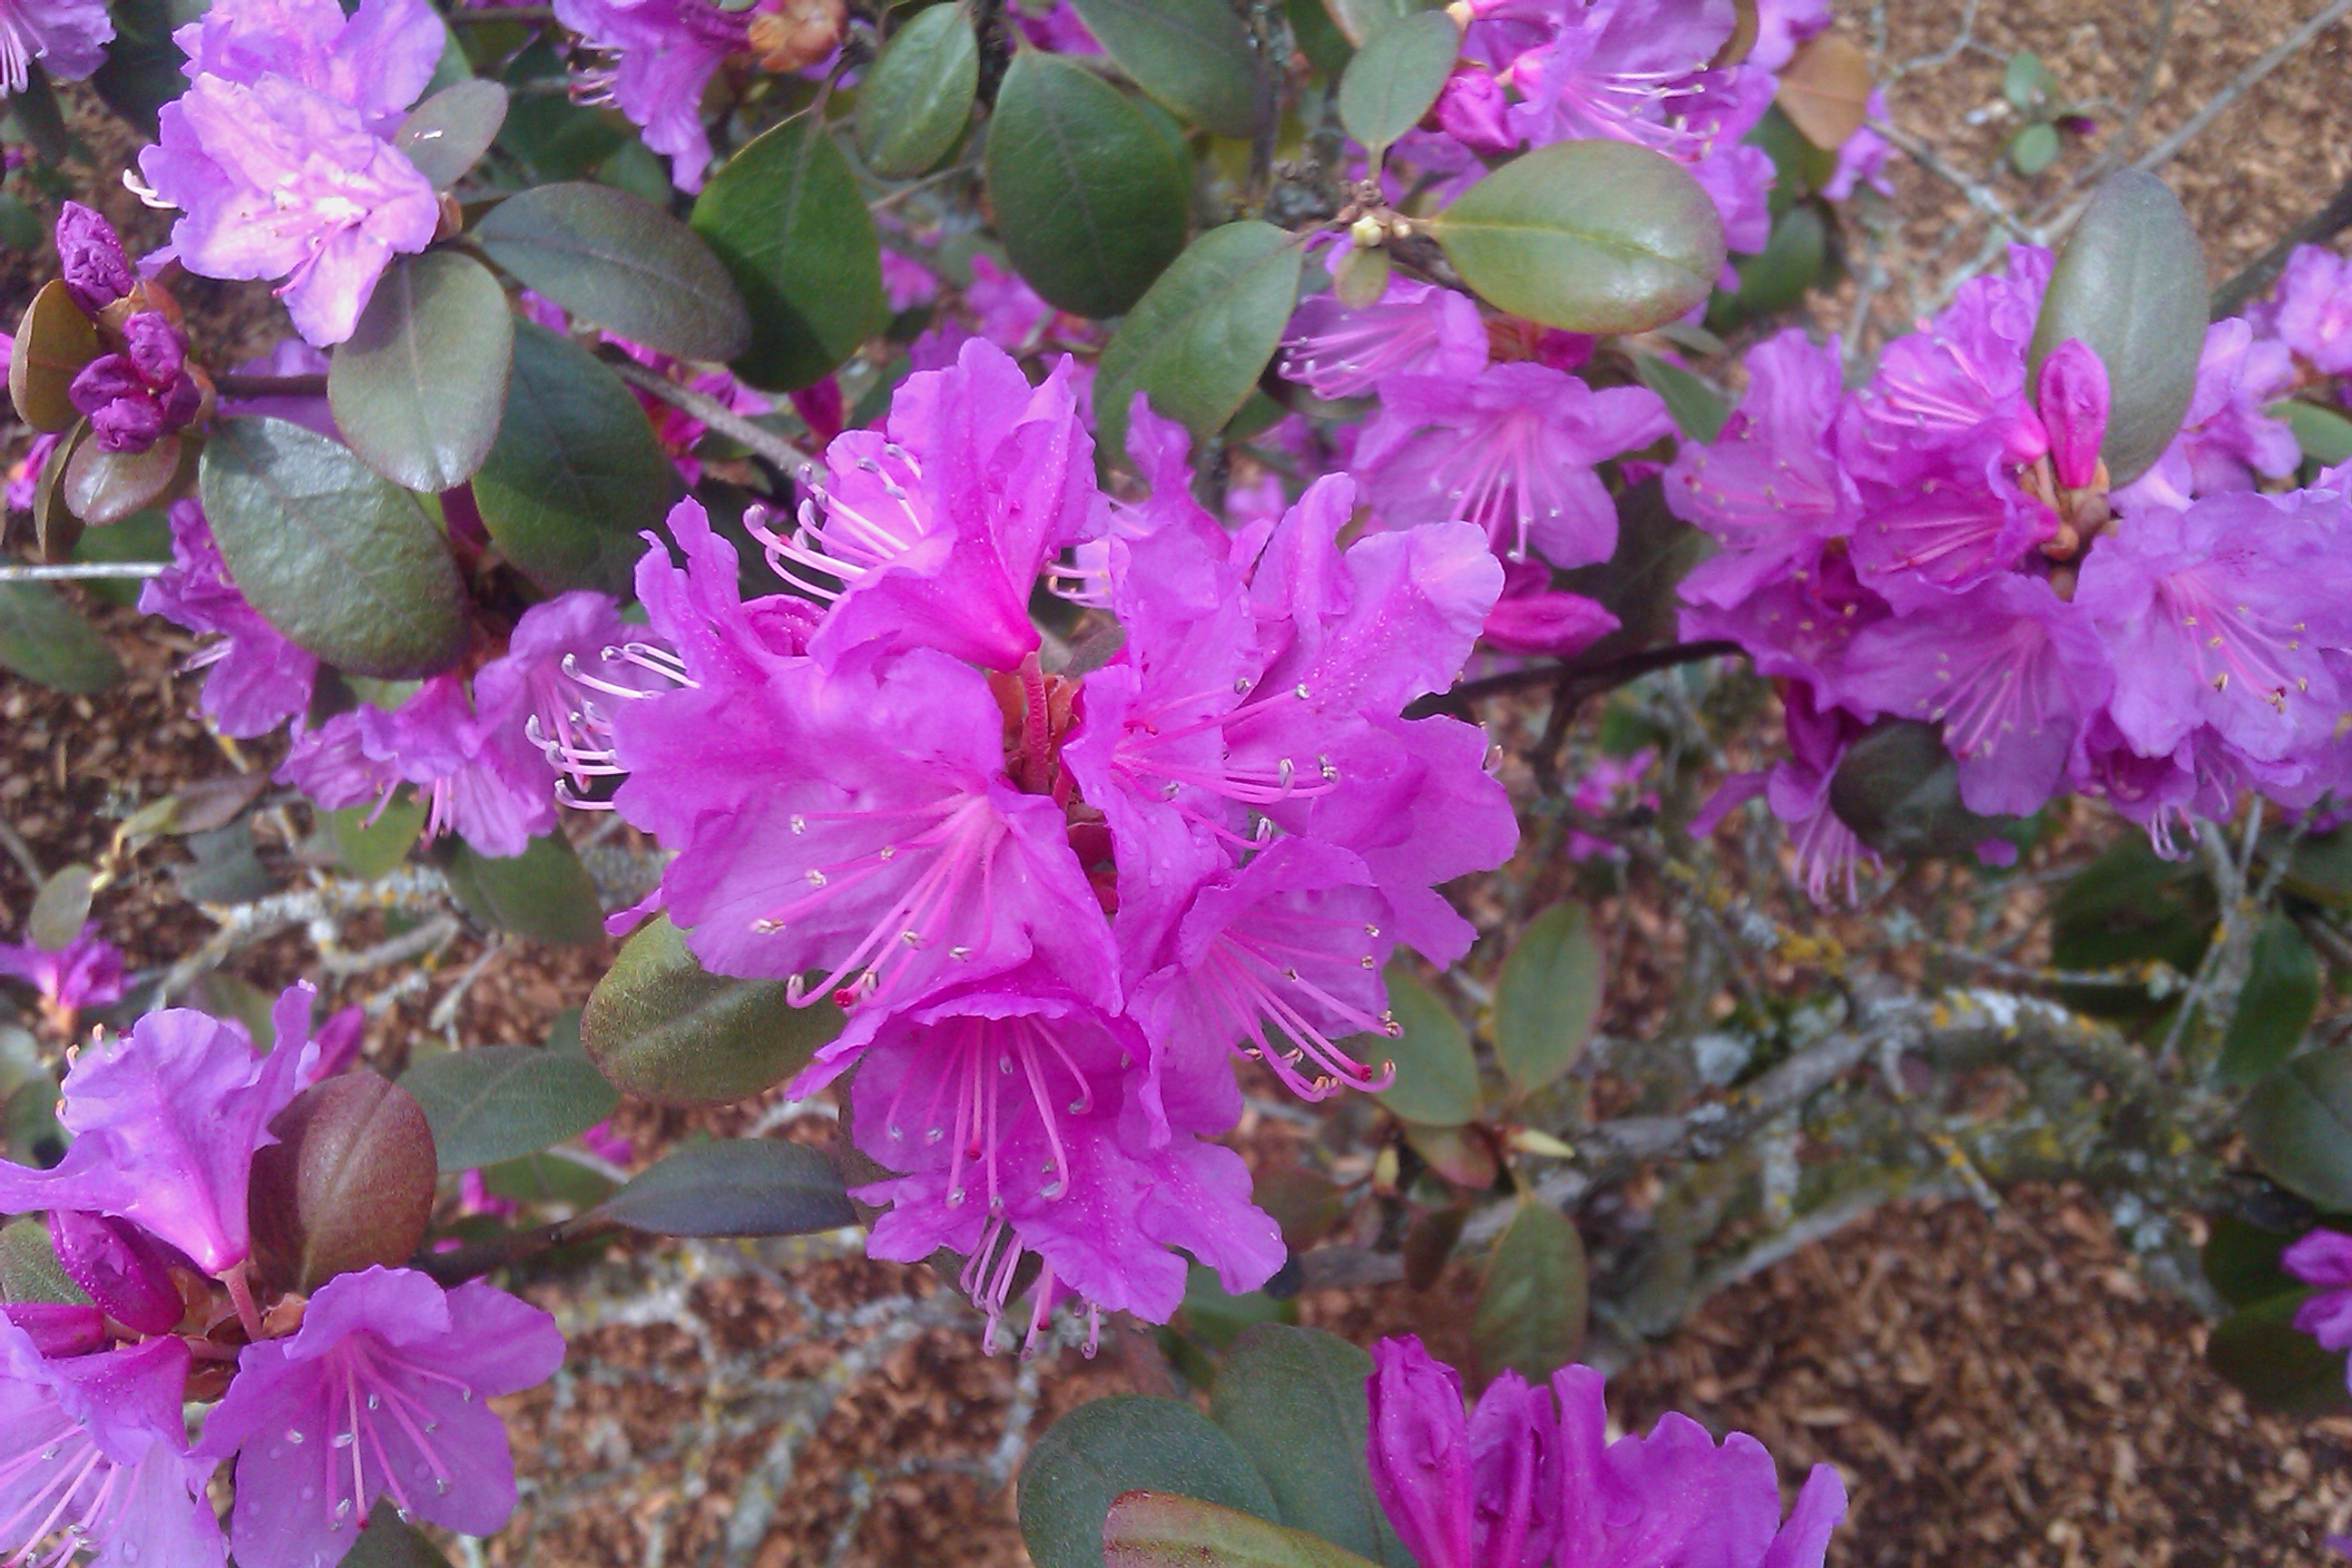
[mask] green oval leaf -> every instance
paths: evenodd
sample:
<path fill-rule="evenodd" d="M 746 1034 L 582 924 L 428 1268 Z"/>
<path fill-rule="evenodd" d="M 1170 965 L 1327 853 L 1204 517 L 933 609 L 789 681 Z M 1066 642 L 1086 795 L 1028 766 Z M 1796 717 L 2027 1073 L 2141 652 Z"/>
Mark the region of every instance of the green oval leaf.
<path fill-rule="evenodd" d="M 340 1568 L 448 1568 L 448 1560 L 433 1544 L 402 1520 L 396 1508 L 379 1506 L 373 1510 L 365 1525 L 342 1558 Z"/>
<path fill-rule="evenodd" d="M 1221 0 L 1071 0 L 1071 5 L 1114 62 L 1153 99 L 1194 125 L 1223 136 L 1245 139 L 1254 136 L 1261 110 L 1256 58 L 1240 17 Z"/>
<path fill-rule="evenodd" d="M 2030 178 L 2045 171 L 2054 163 L 2062 147 L 2056 127 L 2047 122 L 2037 122 L 2022 127 L 2011 140 L 2008 148 L 2008 157 L 2018 173 Z"/>
<path fill-rule="evenodd" d="M 2332 410 L 2301 399 L 2289 399 L 2271 405 L 2267 412 L 2284 420 L 2294 433 L 2303 457 L 2325 468 L 2352 460 L 2352 421 Z"/>
<path fill-rule="evenodd" d="M 444 249 L 393 258 L 369 300 L 350 339 L 333 349 L 327 390 L 336 426 L 360 458 L 377 473 L 409 489 L 436 492 L 460 485 L 480 467 L 498 433 L 511 365 L 514 319 L 499 284 L 480 263 L 459 252 Z"/>
<path fill-rule="evenodd" d="M 1268 223 L 1246 219 L 1205 232 L 1157 279 L 1115 331 L 1100 363 L 1094 396 L 1101 450 L 1123 455 L 1131 394 L 1145 391 L 1156 411 L 1185 425 L 1198 443 L 1226 425 L 1248 397 L 1276 350 L 1296 302 L 1303 255 L 1290 236 Z"/>
<path fill-rule="evenodd" d="M 469 1047 L 430 1058 L 409 1068 L 398 1081 L 424 1111 L 433 1136 L 439 1170 L 446 1173 L 487 1166 L 538 1152 L 592 1126 L 611 1113 L 619 1098 L 583 1056 L 520 1044 Z"/>
<path fill-rule="evenodd" d="M 184 462 L 190 455 L 180 436 L 165 435 L 142 452 L 110 453 L 92 440 L 75 446 L 61 472 L 58 497 L 76 518 L 97 528 L 115 524 L 160 500 L 181 477 Z"/>
<path fill-rule="evenodd" d="M 659 915 L 634 934 L 593 992 L 580 1020 L 583 1046 L 607 1079 L 627 1093 L 657 1104 L 689 1107 L 726 1104 L 759 1094 L 795 1073 L 843 1027 L 842 1012 L 827 1000 L 799 1009 L 789 1005 L 783 982 L 718 976 L 704 970 L 687 949 L 676 926 Z"/>
<path fill-rule="evenodd" d="M 1374 1363 L 1367 1352 L 1322 1330 L 1264 1324 L 1245 1329 L 1234 1342 L 1221 1370 L 1211 1404 L 1211 1418 L 1234 1440 L 1266 1481 L 1284 1525 L 1307 1532 L 1386 1568 L 1413 1568 L 1413 1561 L 1390 1525 L 1371 1488 L 1365 1455 L 1368 1417 L 1365 1385 Z"/>
<path fill-rule="evenodd" d="M 405 118 L 391 138 L 393 145 L 439 191 L 446 191 L 475 165 L 496 139 L 508 113 L 509 95 L 501 83 L 487 79 L 467 79 L 425 98 Z"/>
<path fill-rule="evenodd" d="M 1190 1405 L 1172 1399 L 1118 1394 L 1079 1405 L 1055 1422 L 1032 1449 L 1020 1474 L 1018 1503 L 1020 1527 L 1035 1568 L 1103 1568 L 1105 1521 L 1114 1498 L 1127 1491 L 1149 1488 L 1223 1504 L 1270 1521 L 1277 1510 L 1265 1483 L 1234 1441 Z"/>
<path fill-rule="evenodd" d="M 1680 364 L 1654 354 L 1637 353 L 1631 355 L 1637 378 L 1663 399 L 1681 433 L 1686 439 L 1703 443 L 1713 442 L 1728 418 L 1729 405 L 1723 395 L 1704 378 Z"/>
<path fill-rule="evenodd" d="M 1739 323 L 1770 316 L 1798 304 L 1822 274 L 1828 258 L 1828 231 L 1817 208 L 1808 204 L 1790 206 L 1772 226 L 1764 250 L 1736 264 L 1740 287 L 1729 295 L 1718 291 L 1710 302 L 1708 322 L 1727 330 Z"/>
<path fill-rule="evenodd" d="M 1190 1497 L 1137 1489 L 1118 1496 L 1107 1515 L 1100 1553 L 1102 1568 L 1370 1568 L 1364 1559 L 1313 1535 L 1268 1522 L 1249 1514 Z"/>
<path fill-rule="evenodd" d="M 2244 1106 L 2242 1123 L 2248 1148 L 2260 1167 L 2279 1184 L 2330 1211 L 2352 1210 L 2352 1046 L 2338 1046 L 2291 1058 L 2263 1077 L 2251 1092 Z"/>
<path fill-rule="evenodd" d="M 702 1237 L 771 1237 L 809 1234 L 858 1224 L 838 1169 L 818 1149 L 779 1140 L 744 1138 L 690 1145 L 671 1154 L 626 1183 L 597 1207 L 601 1215 L 631 1228 L 660 1235 Z"/>
<path fill-rule="evenodd" d="M 77 862 L 50 874 L 38 889 L 26 924 L 26 936 L 34 946 L 48 952 L 61 952 L 78 938 L 90 913 L 96 880 L 91 868 Z"/>
<path fill-rule="evenodd" d="M 1523 1197 L 1491 1253 L 1472 1320 L 1471 1339 L 1480 1369 L 1487 1378 L 1507 1368 L 1538 1383 L 1573 1360 L 1584 1339 L 1587 1311 L 1587 1269 L 1583 1244 L 1574 1224 L 1550 1205 Z"/>
<path fill-rule="evenodd" d="M 1378 158 L 1391 143 L 1420 121 L 1434 104 L 1453 68 L 1460 47 L 1461 35 L 1449 14 L 1432 10 L 1403 17 L 1384 28 L 1355 54 L 1340 80 L 1337 109 L 1345 130 Z"/>
<path fill-rule="evenodd" d="M 68 295 L 62 279 L 52 279 L 37 291 L 19 325 L 11 348 L 8 365 L 9 392 L 19 417 L 37 430 L 58 434 L 70 428 L 80 416 L 67 395 L 71 382 L 79 370 L 100 353 L 101 347 L 95 326 Z"/>
<path fill-rule="evenodd" d="M 375 678 L 405 679 L 427 676 L 451 664 L 463 653 L 468 635 L 466 595 L 445 540 L 413 496 L 369 470 L 347 447 L 300 426 L 271 417 L 244 416 L 215 421 L 199 468 L 203 506 L 232 578 L 255 609 L 290 640 L 337 669 Z"/>
<path fill-rule="evenodd" d="M 2322 998 L 2323 982 L 2317 958 L 2293 920 L 2275 912 L 2262 920 L 2252 945 L 2249 968 L 2224 1037 L 2215 1075 L 2219 1083 L 2249 1084 L 2286 1059 L 2304 1037 Z"/>
<path fill-rule="evenodd" d="M 551 945 L 592 946 L 604 940 L 602 914 L 594 886 L 567 839 L 558 831 L 531 839 L 521 855 L 501 858 L 483 855 L 460 842 L 443 867 L 452 894 L 465 909 L 486 923 L 531 941 Z"/>
<path fill-rule="evenodd" d="M 735 372 L 756 385 L 782 391 L 811 384 L 834 371 L 887 321 L 881 288 L 877 236 L 855 174 L 832 136 L 810 115 L 776 126 L 744 147 L 714 177 L 695 204 L 691 223 L 731 273 L 751 310 L 751 341 L 734 362 Z"/>
<path fill-rule="evenodd" d="M 2293 1316 L 2309 1292 L 2300 1289 L 2235 1310 L 2210 1331 L 2205 1358 L 2211 1369 L 2258 1405 L 2305 1416 L 2334 1413 L 2347 1405 L 2345 1352 L 2324 1350 L 2315 1338 L 2293 1327 Z"/>
<path fill-rule="evenodd" d="M 70 693 L 89 694 L 106 689 L 122 678 L 122 666 L 111 647 L 47 582 L 0 582 L 0 667 L 37 684 Z"/>
<path fill-rule="evenodd" d="M 1382 1056 L 1395 1062 L 1395 1080 L 1375 1097 L 1394 1114 L 1410 1122 L 1434 1127 L 1456 1126 L 1470 1121 L 1478 1111 L 1481 1097 L 1476 1061 L 1465 1030 L 1452 1010 L 1418 978 L 1405 960 L 1391 960 L 1384 974 L 1390 1013 L 1400 1031 L 1394 1037 L 1372 1034 L 1357 1037 L 1349 1047 L 1364 1053 L 1360 1058 L 1375 1064 Z"/>
<path fill-rule="evenodd" d="M 1119 315 L 1131 307 L 1183 248 L 1191 184 L 1181 145 L 1162 137 L 1144 110 L 1082 66 L 1032 48 L 1016 54 L 1003 80 L 989 132 L 983 171 L 999 235 L 1018 271 L 1045 300 L 1062 309 L 1096 318 Z"/>
<path fill-rule="evenodd" d="M 1726 258 L 1723 230 L 1711 199 L 1685 169 L 1657 153 L 1612 140 L 1571 140 L 1535 149 L 1478 182 L 1428 224 L 1449 258 L 1474 291 L 1506 311 L 1564 330 L 1599 333 L 1633 333 L 1675 320 L 1708 297 Z"/>
<path fill-rule="evenodd" d="M 2252 1225 L 2229 1213 L 2210 1215 L 2208 1238 L 2199 1253 L 2203 1276 L 2221 1300 L 2233 1307 L 2251 1305 L 2274 1296 L 2300 1291 L 2304 1283 L 2286 1272 L 2279 1261 L 2282 1251 L 2296 1237 Z"/>
<path fill-rule="evenodd" d="M 554 1207 L 583 1215 L 618 1189 L 606 1163 L 561 1145 L 481 1169 L 481 1182 L 488 1194 L 540 1210 Z"/>
<path fill-rule="evenodd" d="M 21 1217 L 0 1227 L 0 1300 L 69 1304 L 89 1304 L 91 1299 L 64 1270 L 58 1260 L 47 1223 L 37 1217 Z"/>
<path fill-rule="evenodd" d="M 1444 9 L 1443 0 L 1322 0 L 1326 13 L 1349 45 L 1359 47 L 1396 22 L 1426 10 Z M 1301 9 L 1315 4 L 1315 0 L 1290 0 L 1294 6 Z"/>
<path fill-rule="evenodd" d="M 329 835 L 341 869 L 352 878 L 370 882 L 385 875 L 405 860 L 428 818 L 428 807 L 412 792 L 404 792 L 382 806 L 366 803 L 325 813 Z"/>
<path fill-rule="evenodd" d="M 867 168 L 885 178 L 909 178 L 929 171 L 953 149 L 969 125 L 979 80 L 979 48 L 970 15 L 961 5 L 939 5 L 917 14 L 893 35 L 859 87 L 855 120 L 856 143 Z"/>
<path fill-rule="evenodd" d="M 1601 998 L 1601 956 L 1584 908 L 1565 900 L 1542 911 L 1528 923 L 1505 962 L 1496 986 L 1493 1031 L 1497 1058 L 1514 1089 L 1522 1095 L 1559 1077 L 1574 1064 L 1588 1037 Z"/>
<path fill-rule="evenodd" d="M 611 186 L 581 181 L 539 185 L 503 201 L 474 226 L 471 237 L 499 267 L 583 321 L 663 353 L 695 361 L 730 361 L 743 353 L 751 337 L 751 320 L 727 268 L 695 233 L 645 198 Z"/>
<path fill-rule="evenodd" d="M 1996 835 L 2003 824 L 1969 810 L 1960 800 L 1956 765 L 1934 725 L 1917 721 L 1886 719 L 1880 721 L 1850 746 L 1831 781 L 1830 804 L 1833 814 L 1875 853 L 1898 857 L 1958 854 Z"/>
<path fill-rule="evenodd" d="M 679 489 L 677 469 L 659 444 L 642 406 L 611 370 L 570 339 L 527 321 L 515 323 L 512 363 L 499 436 L 473 479 L 474 499 L 488 531 L 502 554 L 547 594 L 586 588 L 627 597 L 635 562 L 644 552 L 642 531 L 658 527 Z"/>
<path fill-rule="evenodd" d="M 2112 404 L 2101 452 L 2114 484 L 2128 483 L 2153 464 L 2177 432 L 2191 398 L 2207 322 L 2209 303 L 2203 258 L 2193 227 L 2176 196 L 2153 174 L 2124 169 L 2103 181 L 2058 254 L 2030 346 L 2030 369 L 2036 374 L 2046 353 L 2071 337 L 2096 352 L 2108 374 Z"/>

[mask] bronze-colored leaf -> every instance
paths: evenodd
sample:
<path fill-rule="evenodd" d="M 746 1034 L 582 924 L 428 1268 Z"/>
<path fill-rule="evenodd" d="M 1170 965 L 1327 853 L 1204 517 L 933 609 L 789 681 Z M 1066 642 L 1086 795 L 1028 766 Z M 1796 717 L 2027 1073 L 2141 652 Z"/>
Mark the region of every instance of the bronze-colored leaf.
<path fill-rule="evenodd" d="M 95 326 L 72 300 L 62 279 L 51 279 L 35 295 L 16 336 L 9 361 L 9 392 L 20 417 L 38 431 L 65 432 L 79 416 L 68 398 L 68 390 L 79 371 L 100 353 L 101 344 Z"/>
<path fill-rule="evenodd" d="M 1824 31 L 1800 47 L 1781 74 L 1775 100 L 1807 140 L 1824 149 L 1836 150 L 1862 126 L 1871 86 L 1868 59 L 1862 48 L 1838 33 Z"/>

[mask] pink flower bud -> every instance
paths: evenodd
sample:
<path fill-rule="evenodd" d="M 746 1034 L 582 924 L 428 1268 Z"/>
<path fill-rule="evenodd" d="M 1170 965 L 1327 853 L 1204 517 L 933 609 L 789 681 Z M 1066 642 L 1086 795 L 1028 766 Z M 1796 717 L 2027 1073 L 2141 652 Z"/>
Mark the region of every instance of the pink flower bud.
<path fill-rule="evenodd" d="M 2103 363 L 2088 346 L 2071 337 L 2057 346 L 2043 362 L 2036 380 L 2035 405 L 2049 437 L 2049 452 L 2059 484 L 2072 489 L 2090 485 L 2095 476 L 2110 405 L 2108 378 Z"/>

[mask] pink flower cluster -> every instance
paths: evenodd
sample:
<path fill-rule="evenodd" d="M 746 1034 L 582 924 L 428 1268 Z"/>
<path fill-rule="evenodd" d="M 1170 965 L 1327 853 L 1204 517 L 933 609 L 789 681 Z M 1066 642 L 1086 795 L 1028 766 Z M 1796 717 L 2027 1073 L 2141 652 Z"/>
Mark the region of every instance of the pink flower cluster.
<path fill-rule="evenodd" d="M 2340 474 L 2286 492 L 2255 488 L 2294 471 L 2295 442 L 2266 408 L 2289 384 L 2288 353 L 2240 320 L 2210 328 L 2186 424 L 2146 476 L 2115 488 L 2099 456 L 2111 393 L 2098 357 L 2070 339 L 2032 366 L 2027 353 L 2051 265 L 2047 251 L 2016 246 L 2006 274 L 1972 280 L 1925 329 L 1889 343 L 1865 387 L 1843 390 L 1838 349 L 1786 331 L 1748 355 L 1748 391 L 1714 443 L 1685 446 L 1667 473 L 1668 502 L 1723 547 L 1682 583 L 1685 637 L 1734 639 L 1783 687 L 1791 756 L 1762 777 L 1734 781 L 1734 793 L 1762 793 L 1799 837 L 1804 876 L 1817 894 L 1851 877 L 1862 847 L 1829 810 L 1829 782 L 1847 746 L 1874 721 L 1912 719 L 1936 726 L 1956 763 L 1960 801 L 1987 816 L 2031 813 L 2061 789 L 2103 795 L 2165 846 L 2174 827 L 2199 816 L 2225 816 L 2241 787 L 2299 806 L 2348 782 L 2336 721 L 2352 661 L 2352 516 Z"/>
<path fill-rule="evenodd" d="M 625 773 L 614 806 L 673 851 L 657 898 L 713 971 L 786 979 L 795 1003 L 842 1005 L 847 1026 L 791 1088 L 804 1094 L 853 1068 L 856 1142 L 892 1173 L 862 1194 L 890 1206 L 868 1238 L 873 1256 L 917 1260 L 947 1245 L 971 1258 L 964 1283 L 996 1324 L 1024 1252 L 1042 1258 L 1032 1335 L 1061 1296 L 1163 1321 L 1183 1291 L 1182 1247 L 1242 1292 L 1272 1276 L 1285 1254 L 1238 1156 L 1211 1142 L 1241 1110 L 1228 1054 L 1236 1049 L 1308 1098 L 1385 1082 L 1383 964 L 1399 942 L 1449 963 L 1474 935 L 1433 886 L 1509 855 L 1517 826 L 1477 729 L 1448 718 L 1402 719 L 1406 703 L 1451 683 L 1502 584 L 1478 528 L 1436 521 L 1338 543 L 1355 498 L 1346 476 L 1326 476 L 1279 517 L 1230 534 L 1191 500 L 1184 437 L 1137 400 L 1130 446 L 1150 496 L 1117 501 L 1100 490 L 1065 364 L 1034 387 L 1003 351 L 974 340 L 948 369 L 914 374 L 897 392 L 886 429 L 838 436 L 793 527 L 754 523 L 773 567 L 804 592 L 742 601 L 735 553 L 688 501 L 669 520 L 683 567 L 659 548 L 638 569 L 663 688 L 602 692 L 611 746 L 562 748 L 565 766 Z M 1088 612 L 1077 647 L 1043 635 L 1029 612 L 1039 593 L 1055 593 Z"/>
<path fill-rule="evenodd" d="M 506 1432 L 483 1398 L 541 1383 L 561 1362 L 564 1343 L 549 1314 L 478 1281 L 447 1289 L 419 1271 L 377 1267 L 334 1276 L 310 1295 L 292 1331 L 260 1320 L 249 1279 L 248 1190 L 256 1152 L 276 1142 L 269 1123 L 303 1089 L 348 1066 L 356 1055 L 356 1008 L 310 1029 L 313 991 L 298 984 L 277 1001 L 271 1049 L 257 1055 L 242 1026 L 184 1009 L 149 1013 L 127 1035 L 84 1047 L 65 1078 L 58 1119 L 74 1136 L 62 1163 L 47 1171 L 0 1162 L 0 1212 L 45 1212 L 58 1261 L 85 1300 L 0 1306 L 0 1548 L 8 1562 L 63 1565 L 86 1549 L 101 1563 L 222 1568 L 231 1549 L 247 1568 L 321 1568 L 341 1561 L 378 1502 L 467 1534 L 490 1533 L 512 1512 L 516 1493 Z M 226 1536 L 205 1495 L 210 1476 L 235 1458 L 236 1500 Z M 192 1372 L 234 1368 L 193 1445 L 184 1410 L 190 1399 L 215 1397 L 219 1384 L 192 1385 Z M 235 1320 L 214 1309 L 215 1284 L 235 1302 Z"/>

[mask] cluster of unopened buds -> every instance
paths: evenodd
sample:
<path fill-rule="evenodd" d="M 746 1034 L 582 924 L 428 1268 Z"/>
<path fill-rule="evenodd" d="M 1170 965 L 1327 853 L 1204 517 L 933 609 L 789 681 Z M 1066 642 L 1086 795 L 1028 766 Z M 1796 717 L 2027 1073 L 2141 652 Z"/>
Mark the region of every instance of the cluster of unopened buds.
<path fill-rule="evenodd" d="M 360 1016 L 351 1008 L 312 1029 L 313 991 L 298 984 L 272 1007 L 273 1043 L 258 1053 L 242 1026 L 182 1008 L 147 1013 L 125 1037 L 100 1037 L 77 1051 L 57 1114 L 73 1141 L 50 1169 L 0 1163 L 0 1211 L 43 1215 L 58 1268 L 52 1284 L 0 1305 L 0 1552 L 9 1563 L 66 1564 L 86 1549 L 106 1564 L 222 1568 L 230 1549 L 248 1568 L 324 1568 L 341 1561 L 374 1509 L 383 1506 L 472 1535 L 494 1531 L 513 1510 L 516 1490 L 504 1425 L 485 1400 L 541 1383 L 562 1361 L 564 1342 L 548 1314 L 478 1280 L 450 1287 L 409 1265 L 424 1237 L 434 1192 L 434 1140 L 415 1102 L 374 1073 L 355 1069 Z M 233 1459 L 236 1500 L 225 1534 L 206 1492 L 213 1472 Z M 208 1406 L 194 1443 L 184 1410 Z"/>

